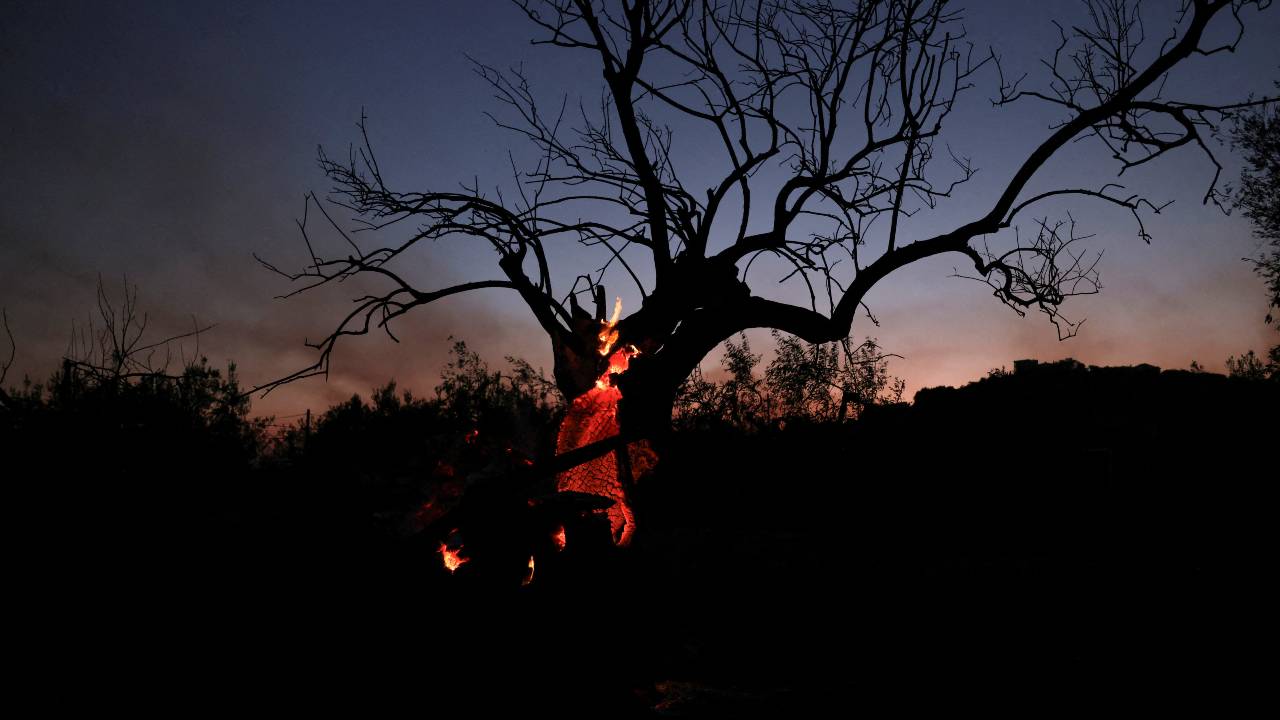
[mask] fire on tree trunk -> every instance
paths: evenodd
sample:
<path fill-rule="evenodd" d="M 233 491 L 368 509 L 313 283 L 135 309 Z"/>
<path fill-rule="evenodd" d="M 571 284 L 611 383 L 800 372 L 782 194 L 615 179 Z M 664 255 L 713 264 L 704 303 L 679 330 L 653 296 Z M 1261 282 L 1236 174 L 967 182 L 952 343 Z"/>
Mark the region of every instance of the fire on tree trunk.
<path fill-rule="evenodd" d="M 614 328 L 621 313 L 621 301 L 617 300 L 611 321 L 602 322 L 598 337 L 598 352 L 603 357 L 608 357 L 608 365 L 592 387 L 572 400 L 559 429 L 557 440 L 557 453 L 561 454 L 620 434 L 622 430 L 618 415 L 622 392 L 614 383 L 614 377 L 627 371 L 631 358 L 640 352 L 634 345 L 613 350 L 618 334 Z M 608 516 L 614 541 L 622 547 L 628 544 L 635 529 L 635 521 L 627 497 L 634 481 L 650 469 L 657 459 L 648 441 L 640 440 L 563 471 L 557 478 L 557 490 L 588 493 L 612 499 L 614 504 L 605 511 Z"/>

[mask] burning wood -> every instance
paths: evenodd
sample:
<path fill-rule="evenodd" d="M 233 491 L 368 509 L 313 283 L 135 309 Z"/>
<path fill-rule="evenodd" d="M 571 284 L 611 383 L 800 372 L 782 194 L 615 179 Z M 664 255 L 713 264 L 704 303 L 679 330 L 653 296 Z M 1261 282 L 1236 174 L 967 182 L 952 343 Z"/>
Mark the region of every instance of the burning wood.
<path fill-rule="evenodd" d="M 533 580 L 535 568 L 535 563 L 534 556 L 531 555 L 528 562 L 527 567 L 528 571 L 521 584 L 523 586 L 528 586 Z"/>
<path fill-rule="evenodd" d="M 450 542 L 442 542 L 439 549 L 444 566 L 452 574 L 465 563 L 470 562 L 470 558 L 461 557 L 460 553 L 463 547 L 458 536 L 458 531 L 454 530 L 450 535 L 450 539 L 454 541 L 455 547 L 450 548 Z"/>
<path fill-rule="evenodd" d="M 618 435 L 621 429 L 617 418 L 618 406 L 623 394 L 613 383 L 613 376 L 627 372 L 631 358 L 640 352 L 631 344 L 610 353 L 618 338 L 618 332 L 614 329 L 621 313 L 621 302 L 619 298 L 615 303 L 612 320 L 603 323 L 598 336 L 600 355 L 609 357 L 607 370 L 595 381 L 595 386 L 573 400 L 559 430 L 556 453 L 563 453 Z M 626 498 L 626 489 L 635 478 L 653 465 L 654 457 L 646 442 L 635 442 L 627 446 L 625 455 L 613 451 L 561 473 L 556 481 L 559 491 L 583 492 L 611 499 L 614 503 L 606 510 L 615 542 L 623 547 L 629 543 L 635 527 L 634 518 Z"/>

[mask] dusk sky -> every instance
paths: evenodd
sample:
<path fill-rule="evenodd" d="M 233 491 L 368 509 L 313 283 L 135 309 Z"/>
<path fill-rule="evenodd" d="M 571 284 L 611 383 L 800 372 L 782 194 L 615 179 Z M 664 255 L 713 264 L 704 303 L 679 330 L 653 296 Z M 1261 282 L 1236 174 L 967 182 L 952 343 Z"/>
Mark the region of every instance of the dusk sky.
<path fill-rule="evenodd" d="M 303 210 L 303 192 L 329 189 L 315 162 L 317 144 L 344 154 L 363 108 L 386 175 L 402 189 L 448 188 L 477 176 L 484 186 L 509 178 L 507 151 L 522 151 L 519 139 L 495 126 L 483 113 L 502 111 L 466 57 L 504 68 L 523 63 L 540 98 L 599 98 L 599 70 L 580 53 L 530 44 L 535 29 L 507 0 L 461 2 L 16 3 L 0 17 L 0 161 L 0 306 L 6 308 L 19 351 L 9 382 L 47 377 L 66 348 L 71 325 L 89 316 L 99 275 L 116 295 L 126 275 L 158 336 L 183 331 L 194 317 L 217 326 L 201 338 L 200 351 L 218 365 L 234 359 L 248 386 L 285 375 L 314 360 L 302 340 L 327 335 L 358 288 L 347 286 L 284 301 L 272 299 L 291 288 L 252 259 L 253 252 L 284 268 L 300 268 L 306 253 L 294 222 Z M 1020 319 L 980 284 L 951 277 L 962 258 L 944 257 L 910 266 L 879 284 L 867 298 L 881 325 L 856 321 L 854 336 L 875 335 L 886 350 L 901 355 L 890 370 L 907 380 L 907 397 L 923 386 L 966 383 L 1019 358 L 1076 358 L 1089 364 L 1187 367 L 1193 359 L 1220 372 L 1226 356 L 1273 345 L 1263 285 L 1243 260 L 1257 247 L 1246 221 L 1201 203 L 1213 167 L 1201 154 L 1178 152 L 1124 176 L 1127 187 L 1172 206 L 1145 219 L 1154 241 L 1144 245 L 1127 213 L 1080 200 L 1067 205 L 1094 250 L 1103 250 L 1101 294 L 1068 301 L 1066 316 L 1087 319 L 1076 338 L 1060 343 L 1052 326 L 1036 313 Z M 550 346 L 524 305 L 509 291 L 492 289 L 419 308 L 397 326 L 400 345 L 381 335 L 350 339 L 339 347 L 330 378 L 305 380 L 255 402 L 255 413 L 287 415 L 326 406 L 394 379 L 421 395 L 433 392 L 452 335 L 465 340 L 494 366 L 506 355 L 520 355 L 550 371 Z M 970 220 L 991 202 L 1021 159 L 1045 137 L 1054 113 L 1032 105 L 995 109 L 996 75 L 983 71 L 948 125 L 946 140 L 981 170 L 959 195 L 913 221 L 913 231 L 943 230 Z M 965 2 L 968 36 L 980 48 L 995 46 L 1009 71 L 1043 81 L 1041 59 L 1051 53 L 1058 35 L 1050 20 L 1078 22 L 1082 5 L 1072 0 L 1017 2 Z M 1274 38 L 1280 37 L 1280 10 L 1250 11 L 1241 51 L 1184 62 L 1169 83 L 1183 100 L 1226 101 L 1269 91 L 1280 72 Z M 499 276 L 493 253 L 443 242 L 423 255 L 414 276 L 426 287 Z M 1094 143 L 1082 141 L 1054 159 L 1035 186 L 1075 179 L 1096 186 L 1114 179 L 1116 169 Z M 1150 2 L 1142 6 L 1149 36 L 1167 35 L 1177 2 Z M 681 153 L 693 178 L 717 173 L 719 156 L 691 142 Z M 575 250 L 561 254 L 563 285 L 596 265 L 574 267 Z M 1220 146 L 1224 182 L 1239 178 L 1239 159 Z M 798 300 L 797 291 L 762 277 L 759 292 Z M 769 347 L 767 331 L 751 334 L 756 349 Z M 619 283 L 624 305 L 638 301 Z"/>

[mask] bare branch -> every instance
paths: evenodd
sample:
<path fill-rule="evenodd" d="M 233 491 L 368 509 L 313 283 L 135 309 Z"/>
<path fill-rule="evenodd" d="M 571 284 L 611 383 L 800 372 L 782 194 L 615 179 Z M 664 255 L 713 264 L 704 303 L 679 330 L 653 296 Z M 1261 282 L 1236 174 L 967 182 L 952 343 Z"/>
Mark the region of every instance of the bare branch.
<path fill-rule="evenodd" d="M 1058 331 L 1059 341 L 1074 336 L 1084 321 L 1072 322 L 1061 314 L 1060 306 L 1068 297 L 1096 294 L 1101 289 L 1097 269 L 1102 252 L 1089 258 L 1084 251 L 1073 249 L 1075 244 L 1090 237 L 1076 235 L 1076 221 L 1069 217 L 1067 221 L 1060 221 L 1050 224 L 1047 219 L 1037 220 L 1038 230 L 1036 237 L 1028 243 L 1016 242 L 1014 248 L 997 255 L 984 245 L 982 251 L 971 251 L 970 256 L 978 270 L 978 276 L 955 275 L 983 282 L 994 289 L 994 296 L 1021 316 L 1031 307 L 1045 314 Z"/>
<path fill-rule="evenodd" d="M 138 308 L 138 289 L 124 280 L 118 305 L 109 295 L 100 276 L 96 290 L 97 318 L 91 315 L 86 325 L 78 329 L 73 323 L 67 350 L 63 359 L 65 365 L 100 381 L 114 382 L 143 377 L 177 379 L 181 375 L 169 372 L 173 362 L 174 344 L 190 338 L 198 342 L 201 334 L 216 326 L 212 324 L 202 325 L 193 318 L 193 329 L 152 341 L 146 338 L 149 320 Z"/>
<path fill-rule="evenodd" d="M 0 308 L 0 324 L 2 324 L 9 346 L 9 354 L 7 359 L 0 363 L 0 401 L 8 397 L 4 388 L 4 384 L 8 373 L 15 361 L 16 353 L 16 342 L 9 324 L 7 313 L 7 309 Z"/>

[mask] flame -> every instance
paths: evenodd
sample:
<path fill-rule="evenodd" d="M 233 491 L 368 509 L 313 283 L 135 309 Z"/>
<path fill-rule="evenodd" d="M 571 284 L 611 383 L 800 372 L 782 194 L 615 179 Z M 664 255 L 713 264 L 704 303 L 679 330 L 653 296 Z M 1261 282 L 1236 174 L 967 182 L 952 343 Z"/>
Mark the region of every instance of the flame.
<path fill-rule="evenodd" d="M 612 347 L 619 337 L 619 333 L 614 329 L 620 317 L 622 309 L 621 297 L 616 297 L 613 311 L 611 319 L 603 326 L 598 335 L 598 339 L 600 344 L 598 351 L 601 356 L 608 356 Z"/>
<path fill-rule="evenodd" d="M 629 367 L 630 358 L 640 353 L 634 346 L 629 345 L 610 356 L 609 367 L 595 382 L 595 387 L 599 390 L 606 391 L 612 389 L 612 375 L 624 373 Z M 620 391 L 616 391 L 619 400 L 621 396 Z"/>
<path fill-rule="evenodd" d="M 552 538 L 556 546 L 557 550 L 562 550 L 565 548 L 567 541 L 565 529 L 563 525 L 560 525 L 552 534 Z"/>
<path fill-rule="evenodd" d="M 522 582 L 522 586 L 527 586 L 533 581 L 535 565 L 534 557 L 531 555 L 528 562 L 527 569 L 528 567 L 528 572 Z"/>
<path fill-rule="evenodd" d="M 471 444 L 475 442 L 479 435 L 479 429 L 472 429 L 465 437 L 464 439 L 467 444 Z"/>
<path fill-rule="evenodd" d="M 446 569 L 453 573 L 462 565 L 470 561 L 470 558 L 462 558 L 459 554 L 462 548 L 461 546 L 455 549 L 450 549 L 446 543 L 441 543 L 439 551 L 441 553 L 443 562 Z"/>

